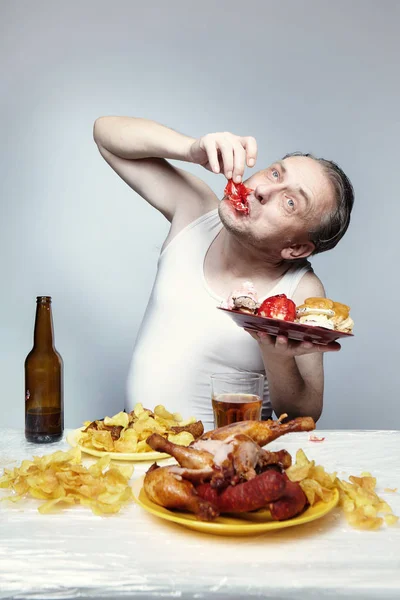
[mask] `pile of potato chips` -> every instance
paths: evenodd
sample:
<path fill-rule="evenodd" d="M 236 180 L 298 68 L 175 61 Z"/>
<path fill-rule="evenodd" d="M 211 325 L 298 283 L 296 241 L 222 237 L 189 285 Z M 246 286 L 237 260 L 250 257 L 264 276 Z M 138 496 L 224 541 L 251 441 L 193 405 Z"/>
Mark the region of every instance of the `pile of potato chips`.
<path fill-rule="evenodd" d="M 157 405 L 153 411 L 143 408 L 142 404 L 137 403 L 131 413 L 120 412 L 112 417 L 105 417 L 104 421 L 97 421 L 99 429 L 89 429 L 79 435 L 79 444 L 83 447 L 109 452 L 127 453 L 146 452 L 152 451 L 145 441 L 151 434 L 156 432 L 165 437 L 170 441 L 179 445 L 188 446 L 194 439 L 193 435 L 186 431 L 176 433 L 172 431 L 171 427 L 183 427 L 196 422 L 195 416 L 184 421 L 179 413 L 169 413 L 163 405 Z M 101 429 L 102 425 L 109 426 L 122 427 L 119 439 L 114 440 L 109 430 Z M 88 421 L 83 424 L 86 428 L 92 422 Z"/>
<path fill-rule="evenodd" d="M 310 461 L 301 448 L 296 454 L 296 462 L 285 471 L 290 481 L 299 482 L 311 506 L 319 500 L 329 502 L 333 497 L 333 489 L 339 489 L 340 505 L 343 509 L 349 524 L 358 529 L 379 529 L 385 521 L 387 525 L 393 525 L 397 523 L 398 517 L 394 515 L 389 505 L 375 493 L 376 479 L 369 473 L 362 473 L 361 477 L 349 476 L 349 482 L 340 480 L 336 473 L 330 474 L 326 472 L 322 466 L 316 466 L 314 461 Z M 378 515 L 384 513 L 384 518 Z M 395 492 L 396 490 L 385 490 Z"/>
<path fill-rule="evenodd" d="M 33 457 L 33 460 L 24 460 L 19 468 L 5 469 L 3 475 L 0 479 L 0 488 L 8 488 L 13 490 L 15 494 L 1 499 L 16 502 L 27 496 L 45 500 L 37 509 L 43 514 L 52 512 L 57 505 L 70 505 L 79 504 L 90 507 L 94 514 L 99 515 L 119 512 L 123 504 L 133 500 L 132 491 L 129 485 L 129 480 L 133 472 L 133 465 L 114 465 L 108 456 L 103 457 L 87 468 L 81 464 L 81 452 L 79 448 L 74 448 L 67 452 L 58 451 L 42 457 Z"/>

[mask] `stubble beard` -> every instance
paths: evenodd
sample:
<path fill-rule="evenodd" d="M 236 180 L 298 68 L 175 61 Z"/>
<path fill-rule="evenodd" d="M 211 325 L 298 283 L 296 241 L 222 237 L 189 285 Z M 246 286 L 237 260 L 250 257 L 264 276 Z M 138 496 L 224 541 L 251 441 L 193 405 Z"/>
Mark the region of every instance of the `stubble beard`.
<path fill-rule="evenodd" d="M 230 234 L 245 245 L 252 245 L 252 235 L 245 222 L 246 216 L 236 212 L 227 200 L 223 199 L 218 206 L 218 210 L 219 216 L 224 227 L 228 232 Z"/>
<path fill-rule="evenodd" d="M 268 240 L 268 235 L 262 237 L 256 236 L 248 225 L 248 217 L 236 212 L 228 205 L 228 201 L 224 199 L 219 202 L 218 209 L 219 216 L 226 230 L 250 249 L 258 251 L 262 255 L 269 259 L 273 257 L 278 263 L 280 259 L 280 249 L 274 246 L 273 240 Z"/>
<path fill-rule="evenodd" d="M 255 236 L 248 224 L 248 217 L 240 213 L 236 213 L 227 200 L 223 199 L 218 206 L 218 212 L 222 223 L 227 231 L 239 240 L 243 242 L 245 246 L 256 248 L 263 252 L 265 251 L 266 239 L 262 240 Z"/>

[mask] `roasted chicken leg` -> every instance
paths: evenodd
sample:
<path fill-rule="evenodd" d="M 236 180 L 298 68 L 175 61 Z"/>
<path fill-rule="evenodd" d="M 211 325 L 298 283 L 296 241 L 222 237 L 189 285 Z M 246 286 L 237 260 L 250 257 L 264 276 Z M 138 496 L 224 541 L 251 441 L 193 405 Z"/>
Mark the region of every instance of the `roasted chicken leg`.
<path fill-rule="evenodd" d="M 209 439 L 214 440 L 223 440 L 229 437 L 239 434 L 244 434 L 248 436 L 258 444 L 263 446 L 285 434 L 292 432 L 310 431 L 315 429 L 315 423 L 312 417 L 300 417 L 283 424 L 279 421 L 270 420 L 264 421 L 244 421 L 228 425 L 205 433 L 200 439 L 205 440 Z"/>
<path fill-rule="evenodd" d="M 277 421 L 243 421 L 207 433 L 188 447 L 183 447 L 170 442 L 155 432 L 147 439 L 147 443 L 155 450 L 166 452 L 175 458 L 180 465 L 161 467 L 153 465 L 146 474 L 144 481 L 144 489 L 149 499 L 159 505 L 173 509 L 185 510 L 194 513 L 200 520 L 213 520 L 222 512 L 245 512 L 269 505 L 272 517 L 278 520 L 289 518 L 303 510 L 306 502 L 306 498 L 298 483 L 289 482 L 284 470 L 291 465 L 291 455 L 284 450 L 277 452 L 270 452 L 260 447 L 289 432 L 314 430 L 315 424 L 311 417 L 303 417 L 284 423 Z"/>
<path fill-rule="evenodd" d="M 161 506 L 182 510 L 186 510 L 195 514 L 201 520 L 213 520 L 218 516 L 219 512 L 210 502 L 199 497 L 193 484 L 180 476 L 170 471 L 170 467 L 163 467 L 149 470 L 146 474 L 144 481 L 144 489 L 149 499 Z"/>
<path fill-rule="evenodd" d="M 181 466 L 190 469 L 202 469 L 213 466 L 213 454 L 207 451 L 179 445 L 172 443 L 159 434 L 154 432 L 146 441 L 147 443 L 153 450 L 167 453 L 174 457 Z"/>
<path fill-rule="evenodd" d="M 277 452 L 269 452 L 263 449 L 247 435 L 240 434 L 221 440 L 200 440 L 188 447 L 183 447 L 170 442 L 155 432 L 147 440 L 148 445 L 155 450 L 168 453 L 176 459 L 180 466 L 172 468 L 173 472 L 193 482 L 204 482 L 212 480 L 212 487 L 224 488 L 228 483 L 234 484 L 243 480 L 249 480 L 256 476 L 256 469 L 265 467 L 274 464 L 279 465 L 283 468 L 288 468 L 291 464 L 291 455 L 284 450 Z"/>

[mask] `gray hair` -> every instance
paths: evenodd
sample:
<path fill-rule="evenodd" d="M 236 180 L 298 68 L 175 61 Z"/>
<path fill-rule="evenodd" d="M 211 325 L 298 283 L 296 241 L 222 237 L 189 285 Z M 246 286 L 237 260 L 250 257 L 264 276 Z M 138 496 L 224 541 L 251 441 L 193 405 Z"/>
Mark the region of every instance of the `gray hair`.
<path fill-rule="evenodd" d="M 314 255 L 334 248 L 347 231 L 354 202 L 354 190 L 350 180 L 339 166 L 335 162 L 321 158 L 318 158 L 309 153 L 293 152 L 295 153 L 286 154 L 283 159 L 289 158 L 295 156 L 299 156 L 311 158 L 321 165 L 334 190 L 336 202 L 336 208 L 329 214 L 324 217 L 317 229 L 309 232 L 309 239 L 313 242 L 315 249 L 312 254 Z"/>

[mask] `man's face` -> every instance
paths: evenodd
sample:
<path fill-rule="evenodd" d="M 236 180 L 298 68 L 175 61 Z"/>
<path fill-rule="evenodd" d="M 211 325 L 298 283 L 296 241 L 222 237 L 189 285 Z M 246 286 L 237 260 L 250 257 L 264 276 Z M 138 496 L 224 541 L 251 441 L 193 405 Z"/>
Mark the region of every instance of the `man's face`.
<path fill-rule="evenodd" d="M 300 252 L 311 254 L 313 246 L 309 241 L 309 232 L 318 227 L 323 216 L 330 213 L 335 207 L 334 191 L 321 165 L 316 161 L 308 157 L 295 156 L 276 162 L 267 169 L 257 172 L 246 181 L 245 185 L 253 190 L 248 197 L 249 215 L 237 212 L 225 197 L 221 202 L 219 208 L 220 217 L 226 228 L 231 232 L 255 247 L 280 254 L 285 248 L 302 245 Z M 289 256 L 284 252 L 283 258 L 300 258 L 300 256 Z M 309 249 L 305 247 L 309 243 Z"/>

